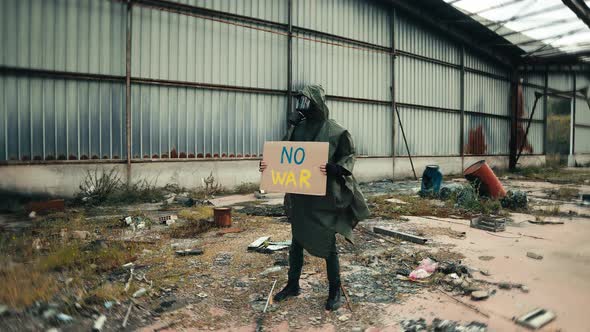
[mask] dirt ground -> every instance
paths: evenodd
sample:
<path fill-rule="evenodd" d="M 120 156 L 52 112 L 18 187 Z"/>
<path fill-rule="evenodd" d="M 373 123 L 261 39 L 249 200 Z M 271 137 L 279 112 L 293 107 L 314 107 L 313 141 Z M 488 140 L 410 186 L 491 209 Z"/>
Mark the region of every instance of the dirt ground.
<path fill-rule="evenodd" d="M 290 226 L 277 208 L 281 201 L 280 195 L 270 195 L 261 199 L 251 194 L 220 196 L 187 208 L 171 195 L 163 202 L 92 207 L 68 206 L 65 211 L 31 218 L 21 212 L 0 215 L 2 260 L 0 275 L 0 331 L 70 331 L 89 330 L 100 315 L 106 315 L 103 331 L 139 330 L 144 331 L 414 331 L 406 322 L 423 318 L 429 324 L 435 319 L 450 320 L 463 325 L 473 322 L 485 324 L 487 331 L 526 331 L 512 320 L 538 307 L 554 312 L 557 317 L 540 331 L 589 331 L 590 281 L 590 207 L 581 205 L 579 193 L 590 193 L 589 170 L 578 170 L 569 182 L 567 175 L 559 174 L 558 181 L 518 175 L 500 177 L 506 189 L 526 191 L 528 196 L 528 208 L 517 210 L 502 209 L 500 214 L 509 219 L 505 231 L 494 233 L 470 227 L 468 216 L 475 213 L 437 199 L 423 199 L 415 195 L 420 183 L 413 181 L 363 184 L 374 211 L 392 218 L 374 217 L 355 228 L 355 245 L 338 238 L 343 283 L 350 300 L 334 313 L 322 309 L 328 294 L 324 260 L 306 255 L 301 282 L 302 295 L 281 303 L 268 303 L 267 312 L 262 313 L 275 280 L 274 294 L 286 283 L 287 250 L 266 253 L 246 250 L 249 244 L 261 236 L 270 236 L 270 241 L 290 241 Z M 211 208 L 208 204 L 232 207 L 234 233 L 220 234 L 221 228 L 210 226 Z M 427 278 L 414 283 L 406 277 L 427 256 L 439 262 L 439 271 Z M 398 230 L 426 238 L 426 244 L 417 244 L 373 233 L 374 226 Z M 468 293 L 474 290 L 484 290 L 492 294 L 485 300 L 473 301 Z M 119 219 L 132 216 L 135 222 L 147 222 L 144 229 L 134 229 Z M 169 226 L 158 222 L 159 216 L 177 214 L 180 220 Z M 203 255 L 179 256 L 176 250 L 202 248 Z M 443 272 L 442 265 L 466 267 L 456 273 Z M 528 221 L 564 222 L 560 224 L 534 224 Z M 528 257 L 528 252 L 543 256 L 539 260 Z M 451 182 L 467 185 L 464 181 L 456 179 Z M 459 327 L 446 331 L 462 331 Z"/>

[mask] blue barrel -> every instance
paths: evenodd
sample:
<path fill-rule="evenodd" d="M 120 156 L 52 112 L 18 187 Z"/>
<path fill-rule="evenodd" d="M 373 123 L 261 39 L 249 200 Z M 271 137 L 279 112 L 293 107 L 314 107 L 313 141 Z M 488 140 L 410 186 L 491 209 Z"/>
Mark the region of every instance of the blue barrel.
<path fill-rule="evenodd" d="M 438 165 L 428 165 L 425 169 L 422 176 L 422 180 L 420 194 L 422 196 L 436 196 L 439 194 L 442 184 L 443 174 L 441 173 Z"/>

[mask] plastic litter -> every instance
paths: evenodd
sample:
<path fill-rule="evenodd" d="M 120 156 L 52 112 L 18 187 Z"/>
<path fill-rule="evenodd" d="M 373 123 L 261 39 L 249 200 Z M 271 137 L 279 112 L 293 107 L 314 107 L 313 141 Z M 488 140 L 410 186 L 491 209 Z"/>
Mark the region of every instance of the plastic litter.
<path fill-rule="evenodd" d="M 438 266 L 438 263 L 429 258 L 424 258 L 426 259 L 423 259 L 418 267 L 410 273 L 409 278 L 414 281 L 415 280 L 424 279 L 428 277 L 433 274 L 436 270 Z"/>

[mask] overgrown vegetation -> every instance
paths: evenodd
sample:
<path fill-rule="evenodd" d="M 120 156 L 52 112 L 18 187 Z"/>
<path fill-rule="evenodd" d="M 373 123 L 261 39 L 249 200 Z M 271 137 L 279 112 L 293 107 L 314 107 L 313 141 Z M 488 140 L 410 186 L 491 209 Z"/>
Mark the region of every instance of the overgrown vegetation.
<path fill-rule="evenodd" d="M 61 213 L 53 213 L 42 219 L 37 219 L 31 228 L 20 234 L 0 233 L 0 250 L 4 257 L 0 264 L 0 302 L 16 309 L 23 309 L 31 306 L 37 301 L 47 302 L 56 300 L 56 296 L 70 298 L 82 299 L 95 293 L 106 293 L 106 290 L 95 290 L 103 284 L 102 276 L 118 269 L 124 264 L 135 260 L 139 252 L 149 245 L 121 241 L 93 240 L 94 234 L 103 233 L 119 224 L 119 220 L 88 220 L 80 213 Z M 89 237 L 84 240 L 72 238 L 72 231 L 88 231 Z"/>
<path fill-rule="evenodd" d="M 577 199 L 579 195 L 579 189 L 575 188 L 567 187 L 563 187 L 563 186 L 556 189 L 551 189 L 546 191 L 547 193 L 548 198 L 558 200 L 570 200 Z"/>
<path fill-rule="evenodd" d="M 133 183 L 126 183 L 122 181 L 118 172 L 115 168 L 109 170 L 101 169 L 102 170 L 87 171 L 86 175 L 79 187 L 80 191 L 76 196 L 76 202 L 80 204 L 89 205 L 96 205 L 105 204 L 109 205 L 139 203 L 140 202 L 154 202 L 162 200 L 164 196 L 164 190 L 155 186 L 155 179 L 151 182 L 145 179 L 139 180 Z"/>
<path fill-rule="evenodd" d="M 552 167 L 540 167 L 534 166 L 530 167 L 518 168 L 511 173 L 506 172 L 501 172 L 499 176 L 514 174 L 519 175 L 527 179 L 545 181 L 562 184 L 566 183 L 577 184 L 587 183 L 590 178 L 590 168 L 581 168 L 571 169 Z"/>
<path fill-rule="evenodd" d="M 212 217 L 213 219 L 213 210 L 211 207 L 203 206 L 198 206 L 193 208 L 181 210 L 178 214 L 179 218 L 187 221 L 183 223 L 175 224 L 169 229 L 169 233 L 172 238 L 192 238 L 202 233 L 207 231 L 213 227 Z"/>

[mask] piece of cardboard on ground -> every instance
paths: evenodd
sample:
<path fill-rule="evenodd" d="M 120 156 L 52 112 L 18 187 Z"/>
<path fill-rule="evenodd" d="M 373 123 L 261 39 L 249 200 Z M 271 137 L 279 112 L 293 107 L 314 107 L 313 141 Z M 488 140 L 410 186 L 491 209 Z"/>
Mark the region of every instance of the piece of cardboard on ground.
<path fill-rule="evenodd" d="M 327 163 L 329 147 L 329 143 L 325 142 L 266 142 L 264 146 L 264 160 L 267 164 L 267 169 L 262 173 L 261 186 L 261 190 L 277 193 L 293 193 L 322 196 L 326 194 L 327 177 L 321 173 L 320 166 Z"/>

